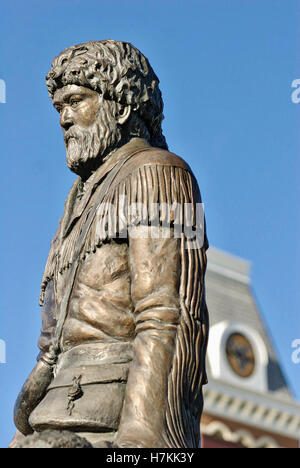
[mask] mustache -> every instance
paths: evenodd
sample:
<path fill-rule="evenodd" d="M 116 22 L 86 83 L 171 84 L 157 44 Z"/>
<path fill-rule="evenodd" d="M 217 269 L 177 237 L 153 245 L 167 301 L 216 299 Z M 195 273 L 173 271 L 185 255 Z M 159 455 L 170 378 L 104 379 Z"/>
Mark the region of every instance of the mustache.
<path fill-rule="evenodd" d="M 65 144 L 69 144 L 68 143 L 71 138 L 80 139 L 82 136 L 82 134 L 74 129 L 72 128 L 64 133 L 64 140 Z"/>

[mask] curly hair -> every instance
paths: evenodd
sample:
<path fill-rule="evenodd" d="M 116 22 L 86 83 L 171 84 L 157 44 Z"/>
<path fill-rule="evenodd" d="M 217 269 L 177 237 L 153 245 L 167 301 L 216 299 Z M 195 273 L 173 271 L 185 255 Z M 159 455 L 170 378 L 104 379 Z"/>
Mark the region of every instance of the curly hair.
<path fill-rule="evenodd" d="M 165 138 L 162 133 L 161 125 L 163 118 L 163 103 L 158 79 L 146 57 L 130 43 L 111 40 L 103 40 L 99 41 L 92 41 L 69 47 L 54 59 L 50 70 L 46 77 L 46 82 L 51 100 L 57 89 L 69 84 L 74 84 L 87 87 L 102 94 L 103 98 L 117 103 L 124 106 L 130 106 L 135 114 L 145 124 L 150 136 L 150 144 L 163 148 L 168 149 Z"/>

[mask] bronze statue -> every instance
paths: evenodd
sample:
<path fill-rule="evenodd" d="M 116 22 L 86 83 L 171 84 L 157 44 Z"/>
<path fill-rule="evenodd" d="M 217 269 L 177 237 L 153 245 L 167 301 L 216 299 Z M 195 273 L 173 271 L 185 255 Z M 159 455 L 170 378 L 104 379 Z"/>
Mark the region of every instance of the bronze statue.
<path fill-rule="evenodd" d="M 201 227 L 197 215 L 201 200 L 198 185 L 188 165 L 180 158 L 169 151 L 162 132 L 163 106 L 158 79 L 146 58 L 129 43 L 104 40 L 72 46 L 55 58 L 46 79 L 50 97 L 59 114 L 65 142 L 68 167 L 79 176 L 72 187 L 56 234 L 52 242 L 41 288 L 42 328 L 40 337 L 38 362 L 22 389 L 15 406 L 15 421 L 18 431 L 15 441 L 34 433 L 52 430 L 69 431 L 83 437 L 95 447 L 188 448 L 198 447 L 200 436 L 199 424 L 203 406 L 202 385 L 206 383 L 205 358 L 208 335 L 208 319 L 204 282 L 208 244 L 205 232 L 205 221 Z"/>

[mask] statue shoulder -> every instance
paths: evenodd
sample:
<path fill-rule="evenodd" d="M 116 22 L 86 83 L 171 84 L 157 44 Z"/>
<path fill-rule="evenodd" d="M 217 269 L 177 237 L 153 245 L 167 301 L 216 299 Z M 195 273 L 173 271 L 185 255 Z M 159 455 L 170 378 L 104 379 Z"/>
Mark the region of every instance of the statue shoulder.
<path fill-rule="evenodd" d="M 147 151 L 143 151 L 134 156 L 134 159 L 138 166 L 158 165 L 178 167 L 188 171 L 192 171 L 186 161 L 176 154 L 164 149 L 154 147 Z"/>
<path fill-rule="evenodd" d="M 159 167 L 178 168 L 189 173 L 193 176 L 193 173 L 190 167 L 184 159 L 173 153 L 163 149 L 159 148 L 152 147 L 141 151 L 137 153 L 132 157 L 128 160 L 121 170 L 117 178 L 118 180 L 123 179 L 132 174 L 136 171 L 146 167 Z"/>
<path fill-rule="evenodd" d="M 150 200 L 154 203 L 169 203 L 180 202 L 184 199 L 184 203 L 201 203 L 201 193 L 196 179 L 189 165 L 179 156 L 169 151 L 153 147 L 148 147 L 135 154 L 123 165 L 112 184 L 107 195 L 110 198 L 117 198 L 121 195 L 125 195 L 132 198 L 134 203 L 136 200 L 143 201 Z"/>

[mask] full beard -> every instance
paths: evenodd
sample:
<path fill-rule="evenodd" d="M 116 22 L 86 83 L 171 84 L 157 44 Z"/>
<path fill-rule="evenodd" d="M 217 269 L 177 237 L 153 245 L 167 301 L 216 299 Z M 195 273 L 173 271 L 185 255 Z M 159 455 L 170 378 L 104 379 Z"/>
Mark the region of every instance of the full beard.
<path fill-rule="evenodd" d="M 116 148 L 121 140 L 121 131 L 117 124 L 115 119 L 111 115 L 111 110 L 109 107 L 109 103 L 104 101 L 100 112 L 94 124 L 87 129 L 84 129 L 73 126 L 65 135 L 66 156 L 67 164 L 70 170 L 84 178 L 89 177 L 92 172 L 97 169 L 103 160 L 112 150 Z"/>

